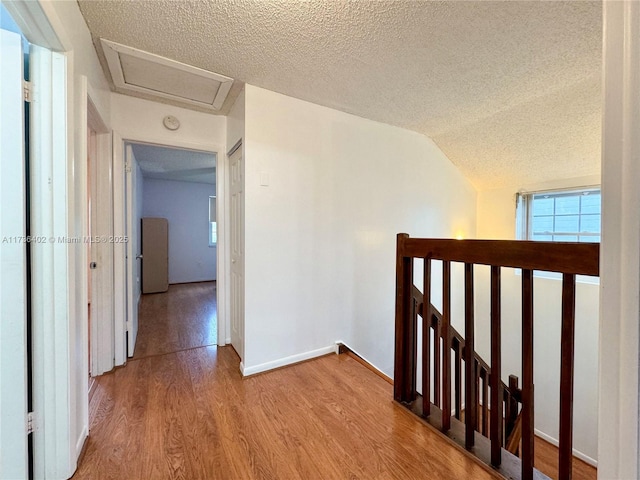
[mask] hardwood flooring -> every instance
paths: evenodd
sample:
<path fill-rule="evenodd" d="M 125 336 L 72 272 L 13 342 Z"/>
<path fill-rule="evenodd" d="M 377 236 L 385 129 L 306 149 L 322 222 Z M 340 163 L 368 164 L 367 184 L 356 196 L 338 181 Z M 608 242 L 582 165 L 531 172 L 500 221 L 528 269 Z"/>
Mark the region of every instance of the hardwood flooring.
<path fill-rule="evenodd" d="M 208 321 L 215 317 L 214 284 L 173 285 L 168 293 L 143 296 L 135 357 L 124 367 L 97 378 L 90 408 L 90 434 L 74 480 L 211 479 L 306 479 L 491 479 L 499 477 L 451 445 L 404 408 L 395 404 L 391 385 L 347 355 L 332 355 L 245 379 L 240 377 L 238 356 L 231 347 L 215 347 L 215 325 Z"/>
<path fill-rule="evenodd" d="M 559 479 L 558 474 L 559 452 L 558 447 L 535 435 L 534 440 L 534 450 L 535 454 L 534 463 L 534 467 L 551 479 Z M 597 469 L 591 465 L 574 456 L 573 459 L 573 467 L 572 476 L 573 480 L 597 480 Z M 478 413 L 479 418 L 479 422 L 483 421 L 481 408 Z M 464 409 L 460 418 L 464 419 Z"/>
<path fill-rule="evenodd" d="M 535 437 L 535 467 L 550 478 L 554 479 L 558 479 L 558 448 L 539 437 Z M 573 457 L 573 480 L 596 480 L 597 476 L 597 469 L 576 457 Z"/>
<path fill-rule="evenodd" d="M 406 409 L 394 403 L 391 385 L 348 355 L 332 355 L 244 379 L 239 374 L 239 359 L 232 347 L 201 346 L 197 344 L 215 343 L 215 327 L 198 325 L 198 319 L 211 319 L 212 283 L 172 287 L 168 293 L 144 297 L 141 310 L 139 334 L 135 357 L 124 367 L 97 378 L 90 408 L 90 434 L 74 480 L 211 479 L 272 479 L 277 480 L 300 479 L 468 479 L 481 480 L 501 478 L 450 444 Z"/>
<path fill-rule="evenodd" d="M 138 359 L 150 356 L 180 351 L 191 348 L 217 344 L 217 315 L 216 282 L 194 283 L 170 285 L 168 292 L 155 294 L 146 294 L 142 296 L 139 314 L 139 329 L 133 358 Z"/>
<path fill-rule="evenodd" d="M 238 369 L 239 360 L 232 348 L 213 346 L 131 361 L 126 367 L 99 378 L 91 413 L 91 433 L 84 456 L 74 479 L 355 479 L 490 479 L 498 477 L 458 450 L 392 400 L 392 386 L 347 355 L 332 355 L 242 380 Z"/>

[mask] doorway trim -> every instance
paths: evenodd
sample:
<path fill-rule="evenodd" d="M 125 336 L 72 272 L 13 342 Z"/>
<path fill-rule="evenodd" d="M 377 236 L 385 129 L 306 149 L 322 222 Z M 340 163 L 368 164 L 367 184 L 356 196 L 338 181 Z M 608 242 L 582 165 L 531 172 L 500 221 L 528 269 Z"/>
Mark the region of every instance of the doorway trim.
<path fill-rule="evenodd" d="M 640 193 L 637 187 L 640 176 L 640 142 L 636 133 L 640 127 L 640 117 L 637 112 L 640 107 L 640 4 L 632 1 L 618 2 L 603 2 L 603 106 L 602 139 L 602 240 L 600 250 L 600 296 L 598 450 L 598 478 L 638 478 L 640 467 L 638 460 L 640 451 L 639 398 L 640 331 L 638 327 L 640 316 L 640 278 L 638 274 L 640 267 Z"/>
<path fill-rule="evenodd" d="M 228 343 L 230 327 L 226 300 L 229 282 L 229 269 L 230 255 L 227 240 L 228 207 L 227 170 L 227 158 L 224 146 L 214 143 L 187 142 L 179 140 L 171 140 L 144 135 L 121 135 L 114 129 L 114 152 L 113 156 L 114 188 L 113 202 L 114 214 L 114 235 L 124 235 L 125 228 L 124 223 L 125 196 L 124 169 L 124 148 L 127 143 L 137 143 L 205 152 L 216 155 L 216 192 L 217 200 L 216 217 L 218 221 L 217 276 L 217 345 L 222 346 Z M 119 348 L 121 333 L 126 330 L 126 315 L 119 317 L 118 312 L 124 311 L 124 304 L 117 301 L 120 296 L 123 300 L 126 292 L 125 263 L 126 259 L 124 249 L 115 249 L 114 254 L 115 277 L 114 284 L 114 295 L 116 299 L 115 311 L 116 365 L 123 365 L 126 361 L 126 348 Z"/>
<path fill-rule="evenodd" d="M 80 159 L 88 159 L 89 147 L 87 140 L 88 127 L 96 133 L 95 158 L 95 169 L 92 173 L 92 182 L 96 187 L 91 199 L 96 208 L 97 221 L 90 233 L 88 218 L 90 214 L 87 203 L 88 186 L 86 181 L 78 183 L 80 191 L 75 194 L 81 211 L 83 239 L 82 264 L 77 270 L 81 287 L 81 306 L 86 306 L 92 293 L 88 291 L 88 266 L 90 261 L 96 261 L 97 267 L 92 279 L 95 296 L 91 298 L 94 315 L 91 325 L 91 331 L 82 331 L 83 337 L 88 339 L 92 346 L 90 362 L 85 371 L 91 370 L 92 376 L 100 375 L 111 370 L 114 366 L 113 345 L 113 248 L 111 244 L 92 243 L 93 259 L 89 258 L 87 244 L 91 240 L 88 236 L 113 235 L 112 206 L 112 167 L 111 134 L 96 100 L 95 92 L 86 76 L 80 76 L 80 96 L 83 104 L 79 106 L 83 116 L 80 126 Z M 76 165 L 76 177 L 87 179 L 87 162 L 78 161 Z M 88 313 L 84 307 L 79 313 L 81 327 L 86 330 L 88 322 Z M 84 351 L 83 358 L 88 357 L 88 352 Z"/>

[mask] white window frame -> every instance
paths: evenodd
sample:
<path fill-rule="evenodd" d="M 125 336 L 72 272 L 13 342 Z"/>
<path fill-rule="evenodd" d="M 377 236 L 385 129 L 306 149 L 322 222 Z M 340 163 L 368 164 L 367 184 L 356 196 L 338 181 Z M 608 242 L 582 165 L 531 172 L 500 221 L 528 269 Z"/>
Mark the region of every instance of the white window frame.
<path fill-rule="evenodd" d="M 531 229 L 532 217 L 532 200 L 534 195 L 546 194 L 553 195 L 563 193 L 594 191 L 601 193 L 601 185 L 589 185 L 589 186 L 530 191 L 519 191 L 516 198 L 516 239 L 521 240 L 533 241 Z M 562 276 L 560 272 L 534 271 L 534 277 L 543 278 L 561 280 Z M 577 275 L 576 281 L 580 283 L 592 284 L 599 285 L 599 277 L 594 277 L 581 275 Z M 575 232 L 576 236 L 584 235 L 579 232 Z M 520 271 L 518 268 L 515 273 L 520 276 Z M 568 234 L 574 232 L 563 232 L 563 234 Z"/>
<path fill-rule="evenodd" d="M 589 187 L 560 189 L 539 191 L 523 192 L 518 193 L 517 207 L 518 211 L 517 228 L 517 238 L 521 240 L 533 240 L 533 233 L 531 229 L 533 214 L 532 205 L 534 196 L 541 195 L 576 194 L 587 192 L 600 194 L 601 190 L 599 186 L 587 186 Z M 578 237 L 582 237 L 600 235 L 600 233 L 596 234 L 583 232 L 560 232 L 552 231 L 548 235 L 574 235 Z"/>

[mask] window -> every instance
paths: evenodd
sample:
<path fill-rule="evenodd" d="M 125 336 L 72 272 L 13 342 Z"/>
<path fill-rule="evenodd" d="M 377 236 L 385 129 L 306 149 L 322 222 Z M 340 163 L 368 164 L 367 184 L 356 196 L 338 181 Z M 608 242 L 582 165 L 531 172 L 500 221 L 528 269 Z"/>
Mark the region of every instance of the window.
<path fill-rule="evenodd" d="M 581 189 L 558 191 L 538 192 L 519 194 L 518 201 L 518 238 L 537 241 L 574 242 L 600 242 L 601 222 L 601 193 L 599 188 L 585 188 Z"/>
<path fill-rule="evenodd" d="M 214 247 L 217 243 L 217 234 L 216 211 L 216 196 L 210 196 L 209 199 L 209 247 Z"/>

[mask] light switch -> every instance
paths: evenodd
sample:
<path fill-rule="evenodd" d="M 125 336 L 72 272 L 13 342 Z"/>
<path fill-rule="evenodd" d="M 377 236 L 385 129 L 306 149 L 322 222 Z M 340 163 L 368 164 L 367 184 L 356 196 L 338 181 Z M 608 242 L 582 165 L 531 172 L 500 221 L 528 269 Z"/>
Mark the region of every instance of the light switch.
<path fill-rule="evenodd" d="M 261 172 L 260 175 L 260 186 L 269 186 L 269 173 L 267 172 Z"/>

